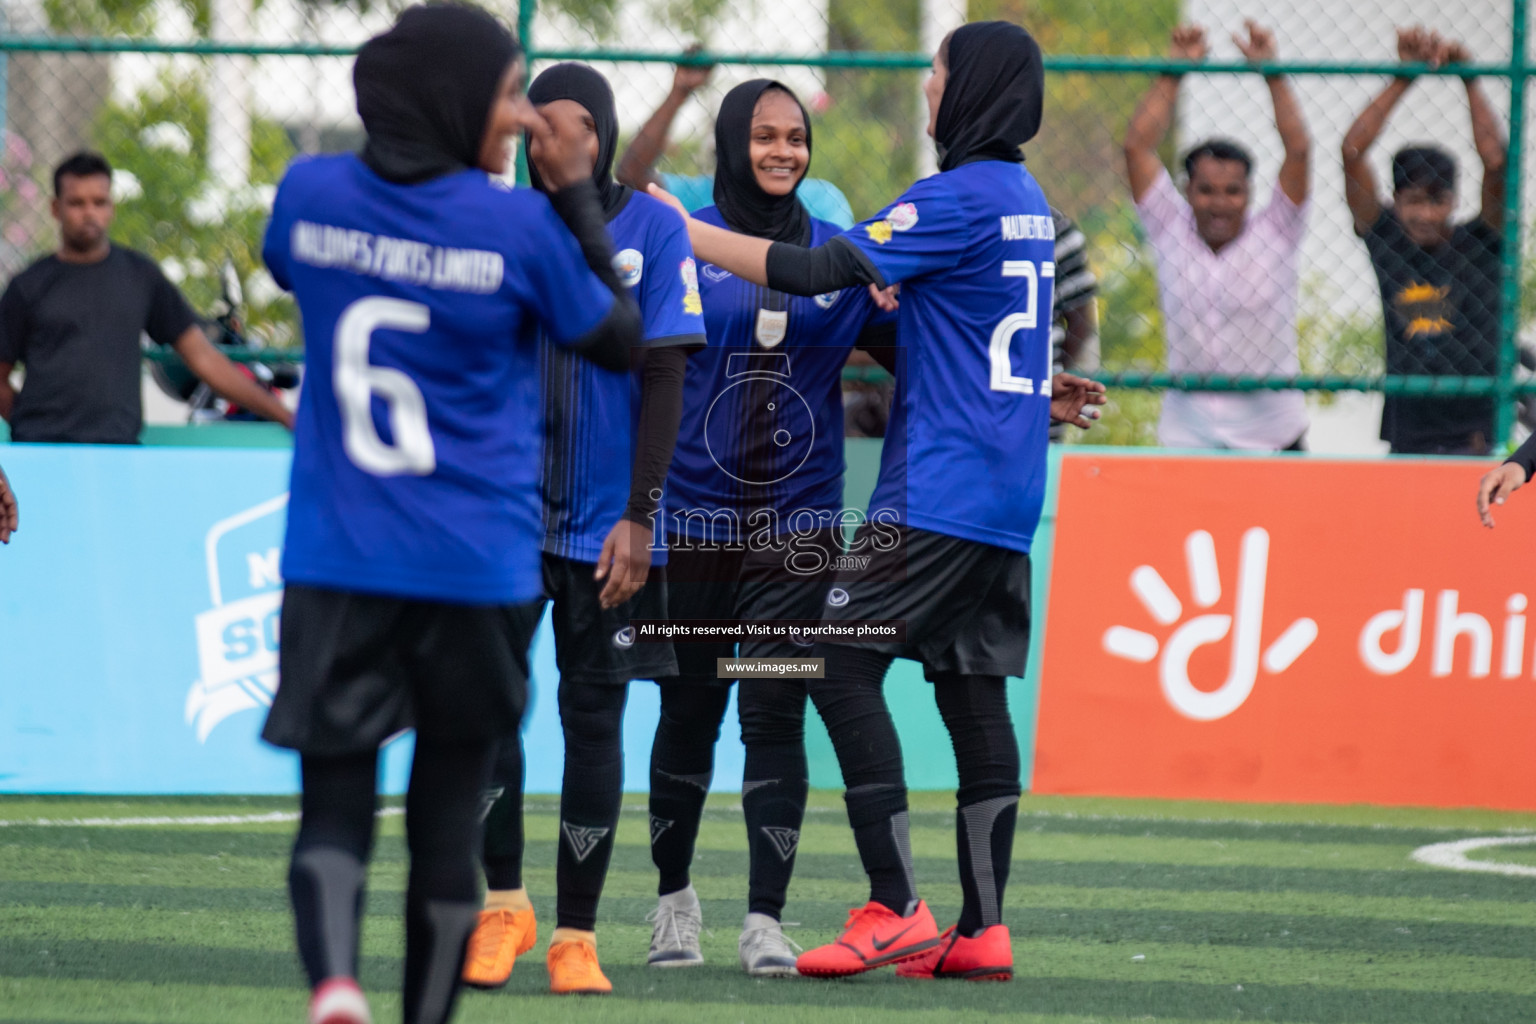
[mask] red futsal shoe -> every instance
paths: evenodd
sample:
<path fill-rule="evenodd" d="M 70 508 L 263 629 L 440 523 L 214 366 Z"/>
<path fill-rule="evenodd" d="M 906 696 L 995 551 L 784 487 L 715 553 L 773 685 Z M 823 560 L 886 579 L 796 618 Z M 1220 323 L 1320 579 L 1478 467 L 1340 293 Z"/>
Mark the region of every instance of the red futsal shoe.
<path fill-rule="evenodd" d="M 800 974 L 815 977 L 838 977 L 856 974 L 917 957 L 939 944 L 937 927 L 925 902 L 920 901 L 911 916 L 902 917 L 880 904 L 873 902 L 851 912 L 842 935 L 836 942 L 807 951 L 798 957 L 796 965 Z"/>
<path fill-rule="evenodd" d="M 1007 981 L 1013 978 L 1013 958 L 1010 933 L 1006 925 L 999 924 L 986 929 L 976 936 L 969 938 L 961 936 L 953 926 L 941 935 L 939 944 L 919 957 L 900 964 L 896 972 L 899 977 L 932 979 L 943 978 L 982 981 Z"/>

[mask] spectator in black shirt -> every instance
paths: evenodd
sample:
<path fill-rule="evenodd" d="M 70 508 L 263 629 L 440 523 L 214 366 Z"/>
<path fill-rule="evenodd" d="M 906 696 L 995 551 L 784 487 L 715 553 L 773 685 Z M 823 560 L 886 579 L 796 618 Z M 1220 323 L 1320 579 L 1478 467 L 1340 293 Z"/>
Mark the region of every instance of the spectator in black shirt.
<path fill-rule="evenodd" d="M 1465 79 L 1475 147 L 1482 164 L 1481 211 L 1476 219 L 1453 226 L 1457 170 L 1453 157 L 1436 147 L 1413 147 L 1395 154 L 1392 165 L 1394 192 L 1391 206 L 1382 206 L 1367 155 L 1393 109 L 1413 84 L 1410 78 L 1396 78 L 1357 119 L 1342 143 L 1347 196 L 1356 232 L 1367 244 L 1381 292 L 1386 329 L 1386 368 L 1389 375 L 1492 376 L 1497 372 L 1501 317 L 1501 227 L 1505 194 L 1506 143 L 1494 112 L 1473 77 Z M 1432 398 L 1387 395 L 1380 434 L 1394 453 L 1486 455 L 1493 436 L 1494 400 L 1489 396 Z M 1422 62 L 1435 66 L 1471 60 L 1465 46 L 1416 27 L 1398 32 L 1398 54 L 1405 63 Z"/>
<path fill-rule="evenodd" d="M 175 349 L 193 373 L 230 402 L 291 427 L 293 414 L 212 346 L 184 298 L 148 256 L 111 243 L 108 234 L 114 211 L 110 194 L 111 168 L 98 154 L 80 153 L 66 160 L 55 170 L 52 212 L 60 227 L 60 248 L 14 277 L 0 298 L 0 415 L 10 423 L 13 442 L 133 444 L 142 428 L 140 333 Z M 25 382 L 19 394 L 10 387 L 9 375 L 18 361 L 26 367 Z"/>
<path fill-rule="evenodd" d="M 0 544 L 8 544 L 11 536 L 19 527 L 19 518 L 18 505 L 3 469 L 0 469 Z"/>

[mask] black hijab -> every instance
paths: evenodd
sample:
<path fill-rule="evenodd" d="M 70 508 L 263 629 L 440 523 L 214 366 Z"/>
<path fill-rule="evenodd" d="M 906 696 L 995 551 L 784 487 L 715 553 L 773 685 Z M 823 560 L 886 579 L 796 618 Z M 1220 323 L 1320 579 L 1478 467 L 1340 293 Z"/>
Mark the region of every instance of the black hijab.
<path fill-rule="evenodd" d="M 559 100 L 571 100 L 581 105 L 593 118 L 599 145 L 593 176 L 606 217 L 611 220 L 628 201 L 631 190 L 612 179 L 612 168 L 615 157 L 618 135 L 615 101 L 610 85 L 600 73 L 586 65 L 578 63 L 560 63 L 542 71 L 528 88 L 527 97 L 532 104 L 539 106 Z M 547 191 L 535 166 L 530 160 L 528 167 L 530 183 L 540 191 Z"/>
<path fill-rule="evenodd" d="M 807 150 L 811 148 L 810 118 L 791 89 L 775 80 L 757 79 L 738 85 L 725 96 L 716 120 L 715 131 L 717 165 L 713 189 L 714 202 L 728 226 L 738 232 L 771 240 L 807 246 L 811 236 L 811 217 L 797 195 L 798 186 L 783 197 L 770 195 L 757 184 L 750 158 L 751 121 L 759 100 L 768 89 L 782 90 L 799 106 L 805 124 Z"/>
<path fill-rule="evenodd" d="M 361 157 L 377 175 L 395 183 L 411 184 L 476 166 L 496 89 L 509 66 L 522 54 L 521 47 L 503 24 L 481 8 L 458 3 L 433 3 L 408 7 L 390 30 L 369 40 L 358 53 L 353 72 L 357 108 L 368 136 Z"/>
<path fill-rule="evenodd" d="M 1042 119 L 1044 79 L 1041 52 L 1033 37 L 1020 26 L 1001 21 L 967 23 L 950 36 L 946 63 L 947 77 L 935 128 L 942 172 L 970 163 L 981 160 L 1024 161 L 1020 147 L 1038 133 Z"/>

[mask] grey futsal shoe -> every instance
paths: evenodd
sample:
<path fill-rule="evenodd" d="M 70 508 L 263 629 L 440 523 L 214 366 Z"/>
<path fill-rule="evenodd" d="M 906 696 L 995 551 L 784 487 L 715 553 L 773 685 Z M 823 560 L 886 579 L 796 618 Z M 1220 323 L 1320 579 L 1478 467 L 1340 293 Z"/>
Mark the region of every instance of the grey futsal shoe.
<path fill-rule="evenodd" d="M 647 963 L 655 967 L 685 967 L 698 965 L 704 962 L 700 947 L 700 934 L 702 926 L 702 910 L 696 893 L 691 884 L 680 891 L 661 896 L 657 908 L 645 918 L 653 924 L 653 934 Z"/>
<path fill-rule="evenodd" d="M 745 918 L 743 930 L 739 939 L 739 954 L 742 965 L 749 975 L 761 977 L 796 976 L 796 950 L 801 949 L 783 934 L 780 922 L 765 914 L 749 913 Z"/>

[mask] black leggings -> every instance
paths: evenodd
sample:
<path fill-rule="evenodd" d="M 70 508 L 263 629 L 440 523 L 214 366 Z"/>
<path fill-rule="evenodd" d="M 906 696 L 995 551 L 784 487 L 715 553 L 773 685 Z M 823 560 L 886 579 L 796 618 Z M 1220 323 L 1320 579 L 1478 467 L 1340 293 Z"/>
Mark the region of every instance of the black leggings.
<path fill-rule="evenodd" d="M 892 657 L 844 645 L 824 645 L 818 650 L 825 658 L 825 679 L 810 680 L 809 691 L 833 741 L 845 781 L 847 808 L 872 885 L 872 898 L 899 911 L 916 899 L 906 838 L 907 799 L 901 746 L 883 694 L 883 681 Z M 1003 677 L 938 673 L 933 680 L 935 699 L 953 743 L 960 783 L 957 793 L 957 845 L 965 902 L 960 920 L 964 934 L 1000 921 L 1002 891 L 1006 884 L 1021 775 L 1021 760 L 1007 701 L 1006 681 Z"/>
<path fill-rule="evenodd" d="M 740 727 L 746 754 L 742 799 L 748 832 L 750 857 L 749 910 L 778 918 L 785 903 L 804 814 L 808 780 L 804 748 L 805 681 L 797 679 L 780 680 L 744 680 L 737 684 Z M 714 751 L 731 690 L 711 678 L 686 677 L 662 682 L 661 717 L 652 751 L 650 800 L 652 855 L 659 872 L 658 893 L 665 895 L 690 885 L 690 867 L 714 765 Z"/>
<path fill-rule="evenodd" d="M 622 723 L 628 684 L 595 683 L 561 679 L 558 697 L 565 747 L 557 862 L 557 926 L 589 931 L 595 929 L 597 910 L 613 849 L 614 833 L 621 812 L 623 775 Z M 524 766 L 520 739 L 504 740 L 497 756 L 491 793 L 497 792 L 487 815 L 483 862 L 491 889 L 522 888 Z"/>

